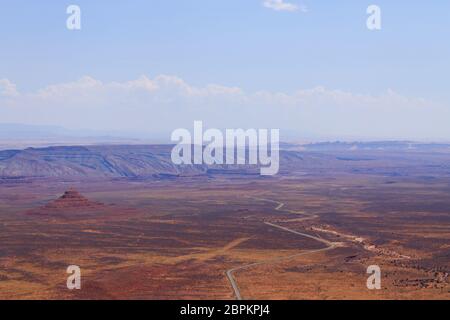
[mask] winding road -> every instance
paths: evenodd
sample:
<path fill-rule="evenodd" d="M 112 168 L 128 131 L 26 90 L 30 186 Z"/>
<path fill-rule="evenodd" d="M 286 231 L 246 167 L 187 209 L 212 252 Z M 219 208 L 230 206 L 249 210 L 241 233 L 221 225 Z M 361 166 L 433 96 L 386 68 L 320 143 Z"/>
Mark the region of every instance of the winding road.
<path fill-rule="evenodd" d="M 284 257 L 276 258 L 259 262 L 249 264 L 233 268 L 226 271 L 226 275 L 233 289 L 235 296 L 237 300 L 242 300 L 242 296 L 236 280 L 233 274 L 238 271 L 251 268 L 257 266 L 267 264 L 271 264 L 301 256 L 309 254 L 331 250 L 337 247 L 338 243 L 331 242 L 321 238 L 315 236 L 300 232 L 269 222 L 264 222 L 266 225 L 283 230 L 300 236 L 309 238 L 320 242 L 326 245 L 325 248 L 303 251 L 300 253 Z M 309 215 L 305 213 L 297 211 L 283 209 L 283 211 L 295 214 L 299 214 L 305 216 L 304 218 L 295 219 L 287 220 L 284 222 L 295 221 L 301 221 L 318 218 L 318 215 Z M 277 204 L 276 211 L 281 211 L 285 205 L 284 203 L 272 200 L 255 198 L 257 200 L 265 201 L 270 202 Z"/>

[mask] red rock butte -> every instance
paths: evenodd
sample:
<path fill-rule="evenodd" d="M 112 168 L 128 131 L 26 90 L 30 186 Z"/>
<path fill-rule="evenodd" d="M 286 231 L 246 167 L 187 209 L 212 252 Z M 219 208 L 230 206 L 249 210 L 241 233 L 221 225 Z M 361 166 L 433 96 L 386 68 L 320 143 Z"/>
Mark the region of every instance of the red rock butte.
<path fill-rule="evenodd" d="M 69 209 L 74 208 L 72 209 L 80 208 L 84 209 L 89 208 L 97 208 L 103 206 L 103 204 L 99 202 L 90 201 L 90 200 L 81 195 L 78 191 L 74 189 L 70 189 L 64 193 L 61 197 L 51 202 L 44 206 L 44 209 Z"/>

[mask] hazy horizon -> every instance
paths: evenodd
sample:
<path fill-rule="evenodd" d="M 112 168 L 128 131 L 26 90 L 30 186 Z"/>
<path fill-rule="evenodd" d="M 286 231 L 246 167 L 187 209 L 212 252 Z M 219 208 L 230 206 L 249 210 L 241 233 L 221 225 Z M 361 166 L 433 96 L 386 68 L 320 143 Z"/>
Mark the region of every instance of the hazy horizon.
<path fill-rule="evenodd" d="M 151 133 L 147 132 L 87 130 L 81 130 L 69 129 L 61 126 L 43 125 L 30 125 L 14 123 L 0 123 L 0 150 L 8 145 L 13 146 L 32 147 L 51 146 L 56 145 L 60 146 L 83 145 L 122 144 L 175 144 L 170 139 L 170 131 L 165 131 L 155 132 Z M 280 142 L 285 143 L 302 145 L 305 144 L 328 143 L 362 143 L 385 142 L 405 142 L 430 144 L 437 143 L 450 144 L 450 139 L 419 139 L 415 140 L 409 139 L 381 139 L 366 137 L 347 137 L 343 136 L 339 137 L 314 136 L 291 131 L 280 131 L 281 137 Z M 190 130 L 192 126 L 185 129 Z M 227 128 L 219 128 L 224 130 Z"/>

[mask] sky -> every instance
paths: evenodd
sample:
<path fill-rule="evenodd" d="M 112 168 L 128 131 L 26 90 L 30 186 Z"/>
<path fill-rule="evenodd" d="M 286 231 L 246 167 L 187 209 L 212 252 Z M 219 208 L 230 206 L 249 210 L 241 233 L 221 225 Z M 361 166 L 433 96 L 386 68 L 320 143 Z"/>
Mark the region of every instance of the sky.
<path fill-rule="evenodd" d="M 180 127 L 192 128 L 194 120 L 202 120 L 206 127 L 229 128 L 278 128 L 301 139 L 387 139 L 450 140 L 450 1 L 318 0 L 140 0 L 120 1 L 92 0 L 52 1 L 0 0 L 0 123 L 17 123 L 39 125 L 56 125 L 78 130 L 101 130 L 143 133 L 168 133 Z M 70 30 L 66 28 L 67 7 L 73 4 L 81 8 L 81 30 Z M 381 9 L 381 30 L 369 30 L 366 25 L 368 6 L 374 4 Z"/>

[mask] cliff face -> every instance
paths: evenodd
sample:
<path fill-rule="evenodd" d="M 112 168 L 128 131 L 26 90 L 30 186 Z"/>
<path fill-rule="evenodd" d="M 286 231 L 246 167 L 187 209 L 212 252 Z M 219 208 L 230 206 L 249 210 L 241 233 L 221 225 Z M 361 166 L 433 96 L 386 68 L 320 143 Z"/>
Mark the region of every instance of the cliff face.
<path fill-rule="evenodd" d="M 67 147 L 32 148 L 21 150 L 12 150 L 0 151 L 0 178 L 24 177 L 69 178 L 145 178 L 153 177 L 166 178 L 177 176 L 187 176 L 213 174 L 259 174 L 259 166 L 195 165 L 174 165 L 171 159 L 172 145 L 128 145 L 118 146 L 109 146 Z M 280 155 L 282 161 L 289 163 L 301 161 L 302 159 L 297 152 L 289 151 L 282 151 Z"/>
<path fill-rule="evenodd" d="M 146 177 L 161 174 L 175 175 L 184 174 L 200 174 L 206 171 L 205 166 L 175 166 L 170 160 L 171 146 L 94 146 L 92 147 L 54 147 L 38 149 L 32 148 L 21 150 L 14 150 L 0 151 L 0 177 L 55 177 L 98 178 L 131 177 Z"/>

